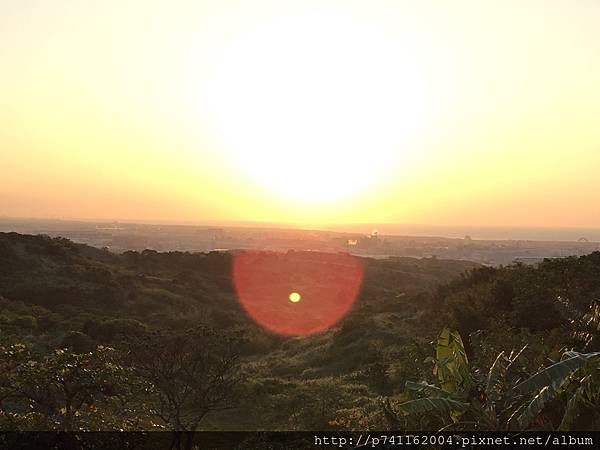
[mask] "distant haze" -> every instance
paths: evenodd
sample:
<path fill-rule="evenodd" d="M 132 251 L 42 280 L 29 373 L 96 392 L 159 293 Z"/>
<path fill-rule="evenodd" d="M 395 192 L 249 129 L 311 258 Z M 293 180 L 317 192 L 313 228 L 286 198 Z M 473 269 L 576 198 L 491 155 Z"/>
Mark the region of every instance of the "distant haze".
<path fill-rule="evenodd" d="M 600 242 L 600 229 L 588 228 L 556 228 L 510 227 L 444 226 L 409 224 L 356 224 L 320 225 L 302 226 L 290 224 L 272 222 L 240 221 L 161 221 L 155 222 L 133 221 L 113 221 L 101 223 L 103 221 L 76 221 L 53 219 L 19 218 L 0 217 L 0 232 L 14 231 L 33 234 L 51 232 L 55 234 L 69 236 L 63 232 L 78 226 L 87 228 L 97 226 L 119 229 L 123 224 L 158 225 L 225 227 L 235 227 L 265 229 L 306 229 L 353 233 L 367 235 L 376 231 L 381 235 L 387 235 L 425 237 L 442 237 L 463 239 L 467 237 L 484 240 L 520 240 L 543 241 L 573 241 L 585 240 L 592 242 Z"/>
<path fill-rule="evenodd" d="M 551 241 L 576 241 L 583 238 L 591 242 L 600 242 L 600 229 L 572 228 L 497 227 L 453 226 L 409 225 L 400 225 L 387 224 L 383 225 L 373 225 L 374 229 L 377 229 L 380 234 L 387 234 L 411 236 L 434 236 L 460 238 L 468 236 L 473 239 L 496 240 L 528 240 Z M 335 229 L 342 231 L 361 231 L 370 229 L 365 225 L 355 225 L 353 226 L 340 226 Z"/>

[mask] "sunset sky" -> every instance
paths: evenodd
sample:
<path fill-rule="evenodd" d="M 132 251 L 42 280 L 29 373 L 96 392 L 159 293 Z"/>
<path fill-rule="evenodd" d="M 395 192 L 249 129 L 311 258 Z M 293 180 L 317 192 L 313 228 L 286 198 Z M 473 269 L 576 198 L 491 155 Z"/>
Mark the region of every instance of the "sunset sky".
<path fill-rule="evenodd" d="M 303 1 L 0 0 L 0 216 L 155 221 L 192 221 L 247 220 L 298 224 L 393 223 L 600 227 L 600 0 L 406 1 Z"/>

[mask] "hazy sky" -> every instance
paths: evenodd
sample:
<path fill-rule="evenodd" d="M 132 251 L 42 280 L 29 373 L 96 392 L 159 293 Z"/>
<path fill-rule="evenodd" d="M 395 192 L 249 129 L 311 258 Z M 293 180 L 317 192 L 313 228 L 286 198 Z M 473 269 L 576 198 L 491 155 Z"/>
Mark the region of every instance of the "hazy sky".
<path fill-rule="evenodd" d="M 0 216 L 193 221 L 244 220 L 314 224 L 345 222 L 600 227 L 600 2 L 596 0 L 408 1 L 303 1 L 0 0 Z"/>

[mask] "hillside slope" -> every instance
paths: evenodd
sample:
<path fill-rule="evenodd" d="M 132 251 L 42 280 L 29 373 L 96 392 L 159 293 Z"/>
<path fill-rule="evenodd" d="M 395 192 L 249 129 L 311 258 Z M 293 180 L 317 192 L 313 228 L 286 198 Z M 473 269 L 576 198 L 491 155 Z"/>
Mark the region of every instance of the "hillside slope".
<path fill-rule="evenodd" d="M 118 254 L 50 237 L 0 233 L 0 346 L 23 343 L 42 359 L 58 348 L 67 348 L 67 355 L 90 354 L 99 344 L 114 347 L 136 371 L 135 343 L 153 336 L 184 335 L 201 324 L 215 331 L 218 338 L 232 333 L 241 338 L 235 350 L 241 358 L 235 372 L 240 382 L 234 393 L 235 405 L 223 411 L 213 411 L 200 423 L 202 429 L 384 429 L 388 425 L 381 406 L 381 397 L 406 399 L 405 382 L 415 380 L 437 381 L 426 358 L 432 354 L 431 342 L 443 326 L 458 329 L 463 337 L 475 376 L 493 363 L 498 354 L 527 346 L 520 360 L 521 377 L 529 375 L 559 359 L 563 350 L 598 351 L 600 343 L 600 330 L 597 301 L 600 296 L 600 251 L 580 258 L 547 260 L 537 266 L 514 265 L 502 268 L 488 268 L 464 261 L 400 258 L 384 260 L 358 259 L 365 272 L 359 295 L 348 314 L 326 331 L 309 336 L 285 337 L 266 331 L 250 318 L 238 301 L 231 273 L 235 254 L 214 252 L 208 254 L 137 252 Z M 296 283 L 311 284 L 308 274 L 332 270 L 332 255 L 309 252 L 263 253 L 261 257 L 278 271 L 263 288 L 287 292 L 279 284 L 294 279 Z M 186 356 L 193 358 L 203 348 L 192 346 Z M 307 266 L 311 269 L 300 276 L 293 269 Z M 550 412 L 546 418 L 552 423 L 557 420 Z M 137 396 L 134 403 L 143 403 L 146 398 Z M 315 277 L 321 283 L 328 277 Z M 288 275 L 281 268 L 292 268 Z"/>

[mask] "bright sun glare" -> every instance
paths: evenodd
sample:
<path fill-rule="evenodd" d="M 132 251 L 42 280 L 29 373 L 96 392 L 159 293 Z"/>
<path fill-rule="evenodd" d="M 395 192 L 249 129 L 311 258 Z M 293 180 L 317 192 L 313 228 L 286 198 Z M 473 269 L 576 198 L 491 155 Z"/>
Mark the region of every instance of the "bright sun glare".
<path fill-rule="evenodd" d="M 217 138 L 230 154 L 233 161 L 270 191 L 285 197 L 307 202 L 328 201 L 347 197 L 369 186 L 391 166 L 407 157 L 409 142 L 417 127 L 423 125 L 424 88 L 415 59 L 402 42 L 366 25 L 341 17 L 300 17 L 294 16 L 277 20 L 242 35 L 225 50 L 206 92 L 206 104 Z"/>

